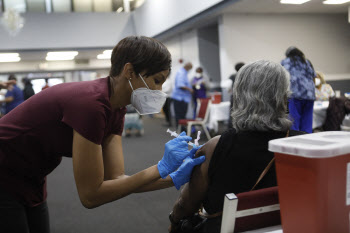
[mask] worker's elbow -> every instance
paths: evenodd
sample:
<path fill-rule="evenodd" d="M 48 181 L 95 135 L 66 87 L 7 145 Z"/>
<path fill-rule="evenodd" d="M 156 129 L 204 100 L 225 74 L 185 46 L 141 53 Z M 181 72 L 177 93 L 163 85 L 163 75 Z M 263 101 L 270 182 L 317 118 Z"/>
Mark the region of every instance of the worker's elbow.
<path fill-rule="evenodd" d="M 84 207 L 88 209 L 93 209 L 99 206 L 99 204 L 93 202 L 88 200 L 81 199 L 81 202 Z"/>
<path fill-rule="evenodd" d="M 95 195 L 84 194 L 86 195 L 79 195 L 80 199 L 81 202 L 84 207 L 88 209 L 93 209 L 101 205 L 101 204 L 96 201 L 97 199 L 97 198 L 93 196 Z"/>

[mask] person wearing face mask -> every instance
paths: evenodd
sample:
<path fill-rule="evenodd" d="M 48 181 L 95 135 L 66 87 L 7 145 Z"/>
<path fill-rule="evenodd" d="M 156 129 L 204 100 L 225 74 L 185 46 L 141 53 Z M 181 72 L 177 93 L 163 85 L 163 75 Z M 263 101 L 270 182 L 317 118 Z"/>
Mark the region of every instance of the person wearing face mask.
<path fill-rule="evenodd" d="M 315 90 L 316 100 L 319 101 L 328 101 L 330 97 L 336 96 L 332 88 L 329 84 L 326 83 L 323 73 L 319 72 L 316 72 L 316 76 L 314 80 L 315 84 Z"/>
<path fill-rule="evenodd" d="M 196 118 L 197 106 L 197 100 L 201 98 L 206 98 L 206 87 L 203 75 L 203 69 L 200 67 L 199 66 L 196 70 L 195 76 L 192 80 L 191 84 L 193 89 L 193 93 L 194 109 L 194 118 Z"/>
<path fill-rule="evenodd" d="M 0 232 L 28 232 L 45 233 L 50 231 L 48 209 L 46 202 L 46 178 L 60 163 L 63 156 L 72 158 L 75 182 L 81 203 L 89 209 L 120 199 L 132 193 L 156 190 L 173 186 L 178 188 L 189 180 L 193 167 L 203 162 L 206 157 L 193 158 L 198 147 L 189 151 L 187 141 L 192 139 L 183 133 L 178 137 L 166 143 L 163 156 L 157 164 L 130 176 L 125 175 L 124 160 L 121 138 L 126 110 L 125 106 L 131 104 L 141 115 L 159 113 L 165 100 L 165 95 L 161 90 L 162 85 L 169 75 L 171 64 L 171 56 L 166 47 L 155 39 L 139 36 L 130 36 L 120 41 L 113 50 L 111 58 L 111 69 L 108 77 L 91 81 L 67 83 L 54 86 L 33 96 L 0 120 Z"/>

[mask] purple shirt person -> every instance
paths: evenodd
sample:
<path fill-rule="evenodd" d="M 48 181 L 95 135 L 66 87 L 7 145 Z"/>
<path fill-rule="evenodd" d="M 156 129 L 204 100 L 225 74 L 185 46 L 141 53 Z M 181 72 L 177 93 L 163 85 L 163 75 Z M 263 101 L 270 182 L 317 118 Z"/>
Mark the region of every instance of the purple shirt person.
<path fill-rule="evenodd" d="M 192 81 L 191 84 L 193 88 L 194 92 L 193 91 L 194 109 L 194 118 L 196 118 L 197 104 L 197 100 L 201 98 L 206 98 L 206 88 L 203 76 L 203 69 L 200 67 L 199 66 L 196 70 L 195 76 Z"/>

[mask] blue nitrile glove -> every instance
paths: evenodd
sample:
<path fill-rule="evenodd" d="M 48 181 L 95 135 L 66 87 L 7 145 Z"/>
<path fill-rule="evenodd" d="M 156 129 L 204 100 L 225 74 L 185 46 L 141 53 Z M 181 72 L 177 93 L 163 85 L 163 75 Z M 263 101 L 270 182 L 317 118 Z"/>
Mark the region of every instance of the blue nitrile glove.
<path fill-rule="evenodd" d="M 183 161 L 189 154 L 187 141 L 191 141 L 193 139 L 192 138 L 188 136 L 187 137 L 185 132 L 183 132 L 179 135 L 180 136 L 169 141 L 165 144 L 165 151 L 162 160 L 159 161 L 157 166 L 161 177 L 164 179 L 171 173 L 177 169 L 183 162 Z"/>
<path fill-rule="evenodd" d="M 192 173 L 193 168 L 197 165 L 201 164 L 205 161 L 205 157 L 204 155 L 197 158 L 193 158 L 196 152 L 200 147 L 196 147 L 191 150 L 190 154 L 185 160 L 179 168 L 178 170 L 170 174 L 170 175 L 177 190 L 179 190 L 181 186 L 189 181 Z"/>

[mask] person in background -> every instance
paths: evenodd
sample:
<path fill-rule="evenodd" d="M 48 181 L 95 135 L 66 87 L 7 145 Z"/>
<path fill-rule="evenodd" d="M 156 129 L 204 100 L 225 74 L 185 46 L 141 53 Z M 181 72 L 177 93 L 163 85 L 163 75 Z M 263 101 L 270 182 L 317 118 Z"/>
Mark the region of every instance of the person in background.
<path fill-rule="evenodd" d="M 170 77 L 164 83 L 162 86 L 162 90 L 167 94 L 166 100 L 164 105 L 163 108 L 162 108 L 165 115 L 166 121 L 167 122 L 165 126 L 170 127 L 172 126 L 171 108 L 171 101 L 172 101 L 171 97 L 173 86 L 173 82 Z"/>
<path fill-rule="evenodd" d="M 35 94 L 34 89 L 33 91 L 33 86 L 30 80 L 31 79 L 25 78 L 24 79 L 23 77 L 22 82 L 24 85 L 23 93 L 24 99 L 25 100 L 26 100 Z"/>
<path fill-rule="evenodd" d="M 175 84 L 174 89 L 172 94 L 172 98 L 174 106 L 176 125 L 176 129 L 178 126 L 178 121 L 181 119 L 185 119 L 186 117 L 188 106 L 192 98 L 192 96 L 193 90 L 188 78 L 188 73 L 192 68 L 192 63 L 188 62 L 176 73 L 175 80 Z"/>
<path fill-rule="evenodd" d="M 14 80 L 8 80 L 10 81 L 2 82 L 0 80 L 0 90 L 4 88 L 6 88 L 7 89 L 9 85 L 16 84 L 16 81 Z"/>
<path fill-rule="evenodd" d="M 19 105 L 24 101 L 23 94 L 22 90 L 16 85 L 17 81 L 17 79 L 14 75 L 10 75 L 8 79 L 8 81 L 14 81 L 9 84 L 8 83 L 7 90 L 8 90 L 6 94 L 5 95 L 5 99 L 1 101 L 0 102 L 1 103 L 5 103 L 5 114 L 9 113 L 11 111 Z"/>
<path fill-rule="evenodd" d="M 228 130 L 221 135 L 213 138 L 197 151 L 195 157 L 203 154 L 207 155 L 204 163 L 194 168 L 190 181 L 184 187 L 169 216 L 171 223 L 169 229 L 170 233 L 181 232 L 180 228 L 184 219 L 190 220 L 202 204 L 208 216 L 202 223 L 202 228 L 194 232 L 201 233 L 219 233 L 220 231 L 224 199 L 225 194 L 230 193 L 236 194 L 249 191 L 254 187 L 261 173 L 274 157 L 273 153 L 267 150 L 269 140 L 302 134 L 302 132 L 289 130 L 292 123 L 286 113 L 290 82 L 288 73 L 280 64 L 263 60 L 246 65 L 238 72 L 233 91 L 233 108 L 231 112 L 233 128 Z M 277 186 L 275 167 L 274 164 L 255 188 L 259 189 Z"/>
<path fill-rule="evenodd" d="M 315 89 L 316 100 L 319 101 L 328 101 L 330 97 L 336 96 L 332 88 L 329 84 L 327 84 L 324 78 L 324 74 L 320 72 L 316 72 L 316 76 L 314 80 L 316 88 Z"/>
<path fill-rule="evenodd" d="M 126 137 L 130 137 L 133 130 L 135 130 L 135 135 L 138 137 L 142 136 L 144 132 L 143 122 L 142 120 L 142 116 L 138 114 L 135 108 L 131 105 L 127 105 L 126 108 L 127 110 L 125 115 L 124 126 L 125 135 Z"/>
<path fill-rule="evenodd" d="M 197 111 L 197 100 L 203 98 L 207 98 L 206 94 L 206 90 L 207 90 L 203 75 L 203 69 L 200 67 L 199 66 L 196 70 L 195 76 L 192 80 L 191 84 L 193 89 L 193 93 L 194 109 L 194 116 L 193 118 L 195 119 L 197 115 L 196 113 Z"/>
<path fill-rule="evenodd" d="M 42 87 L 42 90 L 46 89 L 50 87 L 48 83 L 48 78 L 45 78 L 45 85 L 46 86 Z"/>
<path fill-rule="evenodd" d="M 230 109 L 232 109 L 233 100 L 232 102 L 233 94 L 233 88 L 236 77 L 236 76 L 238 72 L 245 64 L 246 63 L 240 62 L 238 63 L 236 63 L 235 67 L 236 73 L 231 75 L 229 78 L 232 82 L 232 85 L 230 91 L 229 89 L 230 97 Z M 232 128 L 232 118 L 231 114 L 229 114 L 229 118 L 228 127 L 229 129 Z"/>
<path fill-rule="evenodd" d="M 306 59 L 304 53 L 296 47 L 290 46 L 285 53 L 286 57 L 281 63 L 282 65 L 290 74 L 291 88 L 292 94 L 289 100 L 289 112 L 291 117 L 293 121 L 292 130 L 300 130 L 308 133 L 312 133 L 313 109 L 314 102 L 315 98 L 315 85 L 313 79 L 317 76 L 310 61 Z"/>
<path fill-rule="evenodd" d="M 234 84 L 236 76 L 238 72 L 245 64 L 246 63 L 240 62 L 239 62 L 235 64 L 235 67 L 236 73 L 231 75 L 229 78 L 232 82 L 231 92 L 232 94 L 232 91 Z"/>

